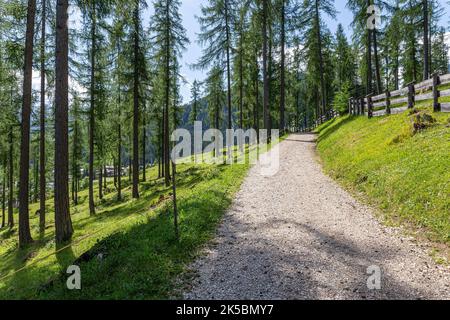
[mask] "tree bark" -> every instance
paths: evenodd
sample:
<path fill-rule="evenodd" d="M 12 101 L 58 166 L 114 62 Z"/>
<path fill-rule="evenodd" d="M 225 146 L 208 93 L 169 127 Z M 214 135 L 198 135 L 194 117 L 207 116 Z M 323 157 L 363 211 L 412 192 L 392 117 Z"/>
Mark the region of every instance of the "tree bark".
<path fill-rule="evenodd" d="M 255 84 L 255 95 L 254 116 L 254 129 L 256 130 L 257 134 L 257 142 L 259 145 L 259 128 L 260 124 L 259 113 L 259 99 L 260 101 L 259 92 L 259 78 L 258 57 L 258 52 L 256 48 L 255 53 L 255 80 L 254 78 Z"/>
<path fill-rule="evenodd" d="M 366 55 L 367 63 L 367 70 L 366 93 L 367 95 L 371 93 L 372 93 L 372 43 L 372 39 L 371 30 L 367 28 L 367 42 L 366 47 L 367 51 Z M 371 5 L 371 0 L 368 0 L 368 7 L 372 6 Z"/>
<path fill-rule="evenodd" d="M 91 24 L 92 22 L 91 31 L 91 53 L 90 88 L 90 100 L 89 123 L 89 207 L 90 215 L 93 216 L 97 213 L 95 211 L 94 190 L 94 174 L 95 176 L 94 167 L 95 155 L 94 155 L 95 125 L 95 74 L 96 62 L 95 58 L 96 44 L 96 19 L 95 4 L 92 0 Z"/>
<path fill-rule="evenodd" d="M 263 101 L 264 119 L 264 123 L 265 129 L 269 131 L 271 130 L 270 125 L 270 121 L 269 98 L 269 90 L 268 67 L 268 40 L 267 29 L 268 11 L 268 7 L 267 0 L 263 0 L 263 88 L 264 94 Z"/>
<path fill-rule="evenodd" d="M 145 114 L 143 117 L 143 129 L 142 148 L 142 157 L 143 175 L 143 182 L 146 182 L 146 145 L 147 141 L 146 136 L 146 127 Z"/>
<path fill-rule="evenodd" d="M 244 52 L 243 47 L 243 33 L 241 29 L 240 40 L 240 46 L 239 67 L 239 100 L 240 106 L 239 104 L 240 114 L 240 129 L 243 129 L 243 56 Z"/>
<path fill-rule="evenodd" d="M 134 13 L 134 72 L 133 95 L 133 175 L 132 192 L 132 196 L 135 200 L 139 198 L 139 85 L 140 87 L 139 80 L 138 58 L 139 56 L 139 1 L 135 2 L 136 7 Z"/>
<path fill-rule="evenodd" d="M 77 162 L 78 144 L 78 120 L 79 119 L 75 118 L 74 127 L 73 140 L 74 138 L 73 145 L 73 161 L 72 186 L 73 199 L 74 205 L 78 205 L 78 194 L 77 190 L 78 178 L 79 170 Z"/>
<path fill-rule="evenodd" d="M 374 55 L 375 65 L 375 70 L 377 85 L 377 94 L 379 94 L 384 91 L 383 90 L 381 76 L 380 66 L 378 52 L 377 32 L 377 31 L 375 28 L 372 32 L 373 36 Z"/>
<path fill-rule="evenodd" d="M 2 191 L 2 221 L 1 226 L 2 230 L 5 226 L 6 221 L 6 186 L 7 168 L 7 164 L 6 155 L 4 156 L 3 165 L 3 170 Z"/>
<path fill-rule="evenodd" d="M 99 195 L 99 199 L 102 200 L 103 198 L 103 168 L 101 165 L 98 169 L 99 175 L 98 181 Z"/>
<path fill-rule="evenodd" d="M 34 162 L 34 184 L 33 199 L 33 203 L 37 203 L 38 202 L 39 184 L 39 166 L 38 153 L 35 149 Z"/>
<path fill-rule="evenodd" d="M 428 79 L 429 79 L 430 74 L 429 43 L 429 19 L 428 0 L 423 0 L 423 32 L 424 54 L 424 64 L 423 79 L 424 81 Z"/>
<path fill-rule="evenodd" d="M 40 161 L 39 176 L 40 180 L 39 182 L 40 186 L 39 190 L 40 192 L 39 197 L 40 201 L 39 220 L 40 231 L 41 233 L 45 231 L 46 204 L 46 151 L 45 153 L 46 145 L 46 125 L 45 121 L 46 117 L 45 98 L 46 85 L 45 83 L 46 79 L 45 74 L 45 55 L 46 33 L 46 24 L 47 0 L 42 0 L 42 18 L 41 41 L 41 67 L 40 74 L 41 78 L 40 107 Z"/>
<path fill-rule="evenodd" d="M 164 145 L 165 167 L 165 181 L 166 187 L 170 186 L 170 177 L 169 173 L 170 167 L 169 143 L 170 145 L 169 132 L 169 114 L 170 92 L 170 41 L 169 28 L 170 23 L 169 14 L 169 2 L 167 2 L 166 7 L 166 20 L 167 28 L 165 38 L 165 56 L 165 82 L 165 94 L 164 117 Z"/>
<path fill-rule="evenodd" d="M 23 81 L 23 96 L 22 115 L 20 168 L 19 191 L 19 247 L 22 248 L 29 244 L 33 241 L 31 235 L 29 223 L 29 179 L 30 145 L 30 124 L 32 97 L 32 78 L 33 56 L 34 30 L 36 7 L 36 0 L 28 0 L 26 36 L 25 45 L 24 78 Z"/>
<path fill-rule="evenodd" d="M 395 90 L 398 90 L 399 88 L 399 54 L 400 56 L 399 50 L 400 50 L 397 46 L 396 51 L 395 63 L 394 72 Z"/>
<path fill-rule="evenodd" d="M 228 129 L 232 129 L 232 109 L 231 86 L 231 59 L 230 54 L 231 40 L 229 16 L 229 5 L 228 0 L 225 0 L 225 10 L 226 32 L 226 56 L 227 62 L 226 60 L 227 66 L 227 87 L 228 91 L 227 93 L 228 107 Z"/>
<path fill-rule="evenodd" d="M 57 0 L 56 19 L 56 61 L 55 84 L 55 162 L 59 165 L 55 165 L 55 218 L 56 240 L 57 244 L 61 244 L 71 239 L 73 232 L 69 206 L 68 174 L 69 166 L 68 129 L 68 48 L 69 41 L 68 36 L 68 0 Z"/>
<path fill-rule="evenodd" d="M 8 225 L 10 229 L 14 227 L 14 217 L 13 212 L 14 206 L 13 208 L 14 200 L 14 163 L 13 161 L 14 157 L 13 132 L 13 128 L 11 125 L 9 132 L 9 146 L 8 175 L 9 175 L 8 180 L 8 185 L 9 183 L 8 190 L 9 194 L 8 205 Z"/>
<path fill-rule="evenodd" d="M 321 90 L 322 112 L 324 116 L 326 113 L 327 96 L 325 83 L 324 72 L 323 52 L 322 51 L 322 40 L 321 31 L 320 20 L 319 5 L 318 0 L 315 0 L 315 17 L 317 32 L 317 37 L 319 52 L 318 51 L 319 57 L 320 72 Z"/>
<path fill-rule="evenodd" d="M 281 90 L 280 95 L 280 129 L 282 133 L 284 133 L 285 127 L 285 101 L 286 97 L 285 80 L 285 50 L 286 42 L 285 19 L 285 0 L 282 0 L 281 19 L 281 64 L 280 87 Z"/>
<path fill-rule="evenodd" d="M 108 176 L 107 171 L 107 166 L 105 166 L 107 165 L 103 166 L 104 173 L 103 178 L 104 184 L 103 186 L 104 192 L 108 193 L 107 188 L 108 190 L 107 184 L 107 180 Z"/>
<path fill-rule="evenodd" d="M 117 171 L 117 188 L 118 196 L 117 194 L 118 201 L 122 201 L 122 132 L 122 128 L 120 124 L 119 123 L 118 130 L 118 143 L 117 154 L 118 158 Z"/>

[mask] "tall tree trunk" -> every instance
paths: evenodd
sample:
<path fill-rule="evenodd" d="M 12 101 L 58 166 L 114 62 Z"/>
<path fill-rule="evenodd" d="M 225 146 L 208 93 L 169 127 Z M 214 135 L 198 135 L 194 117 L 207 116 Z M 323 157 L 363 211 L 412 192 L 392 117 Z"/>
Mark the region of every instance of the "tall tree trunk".
<path fill-rule="evenodd" d="M 74 127 L 73 140 L 74 138 L 73 145 L 73 161 L 72 159 L 73 165 L 72 181 L 73 199 L 74 205 L 78 205 L 78 200 L 77 189 L 79 170 L 77 162 L 78 146 L 78 120 L 79 119 L 75 118 Z"/>
<path fill-rule="evenodd" d="M 367 69 L 366 90 L 366 94 L 368 94 L 372 93 L 372 42 L 372 37 L 371 32 L 373 32 L 369 29 L 367 29 L 367 42 L 366 46 L 367 54 L 366 52 L 367 65 Z M 371 5 L 371 0 L 368 0 L 368 7 L 372 6 Z"/>
<path fill-rule="evenodd" d="M 320 72 L 321 92 L 322 112 L 324 116 L 326 113 L 327 96 L 326 89 L 324 74 L 324 67 L 322 47 L 322 38 L 321 31 L 320 18 L 319 5 L 318 0 L 315 0 L 315 19 L 317 31 L 317 37 L 318 45 L 319 53 L 318 51 L 319 58 Z"/>
<path fill-rule="evenodd" d="M 128 178 L 130 184 L 132 180 L 132 160 L 129 156 L 128 163 L 129 171 Z"/>
<path fill-rule="evenodd" d="M 243 57 L 244 53 L 243 46 L 243 33 L 241 28 L 240 37 L 240 45 L 239 66 L 239 100 L 240 106 L 239 104 L 240 114 L 240 129 L 243 129 L 243 78 Z"/>
<path fill-rule="evenodd" d="M 8 224 L 9 228 L 13 228 L 14 226 L 14 217 L 13 212 L 14 206 L 13 208 L 14 202 L 14 159 L 13 131 L 13 127 L 11 126 L 9 130 L 9 138 L 8 136 L 9 141 L 9 145 L 8 176 L 9 174 L 8 181 L 8 190 L 9 194 L 8 205 Z"/>
<path fill-rule="evenodd" d="M 399 58 L 400 52 L 399 54 L 399 49 L 397 46 L 396 51 L 395 61 L 394 72 L 395 90 L 398 90 L 399 88 Z"/>
<path fill-rule="evenodd" d="M 35 158 L 34 165 L 34 184 L 33 199 L 33 203 L 37 203 L 38 202 L 39 178 L 39 160 L 37 160 L 38 158 L 38 153 L 35 149 L 35 153 L 34 160 Z"/>
<path fill-rule="evenodd" d="M 424 54 L 424 64 L 423 79 L 424 81 L 428 79 L 429 79 L 430 73 L 430 69 L 429 48 L 429 19 L 428 0 L 423 0 L 423 32 Z"/>
<path fill-rule="evenodd" d="M 374 55 L 375 65 L 375 70 L 377 86 L 377 94 L 379 94 L 384 91 L 383 90 L 381 76 L 380 66 L 378 52 L 377 32 L 377 31 L 375 28 L 372 32 L 373 36 Z"/>
<path fill-rule="evenodd" d="M 40 192 L 39 196 L 40 200 L 39 221 L 39 227 L 41 233 L 45 231 L 46 204 L 46 154 L 45 150 L 46 138 L 46 125 L 45 121 L 46 117 L 45 98 L 46 87 L 45 80 L 46 82 L 45 71 L 45 55 L 46 33 L 47 0 L 42 0 L 42 17 L 41 40 L 41 50 L 40 54 L 41 64 L 40 77 L 41 75 L 40 110 L 40 167 L 39 171 L 40 183 Z"/>
<path fill-rule="evenodd" d="M 271 108 L 273 100 L 272 84 L 273 78 L 273 29 L 271 24 L 269 24 L 268 27 L 268 65 L 267 69 L 268 87 L 269 115 L 269 123 L 270 131 L 273 127 L 273 121 L 271 112 Z M 271 138 L 271 131 L 268 132 L 269 142 Z"/>
<path fill-rule="evenodd" d="M 172 195 L 173 199 L 174 219 L 175 236 L 177 241 L 180 241 L 179 228 L 178 208 L 177 199 L 177 191 L 176 168 L 176 159 L 172 159 Z M 178 124 L 177 115 L 177 98 L 176 100 L 177 94 L 177 75 L 176 70 L 174 67 L 173 76 L 174 80 L 173 89 L 173 97 L 174 95 L 173 102 L 173 119 L 174 127 L 176 128 Z M 175 145 L 175 142 L 173 142 L 172 151 Z M 170 27 L 170 23 L 168 23 L 168 31 Z M 170 79 L 169 75 L 167 79 Z"/>
<path fill-rule="evenodd" d="M 139 198 L 139 85 L 139 68 L 138 64 L 139 52 L 139 1 L 135 2 L 136 7 L 134 13 L 134 72 L 133 95 L 133 175 L 132 192 L 132 196 L 135 200 Z"/>
<path fill-rule="evenodd" d="M 114 188 L 118 189 L 117 188 L 117 164 L 116 159 L 117 158 L 113 157 L 113 182 Z"/>
<path fill-rule="evenodd" d="M 117 154 L 117 197 L 118 201 L 122 201 L 122 134 L 121 115 L 121 111 L 119 107 L 119 117 L 118 130 L 118 134 L 117 139 L 118 137 Z M 119 89 L 119 94 L 118 101 L 120 107 L 121 105 L 121 97 L 120 86 Z"/>
<path fill-rule="evenodd" d="M 68 0 L 57 0 L 56 19 L 56 60 L 55 85 L 55 161 L 58 165 L 55 168 L 55 218 L 56 242 L 60 244 L 70 240 L 72 236 L 73 232 L 69 206 L 68 174 L 69 166 L 68 129 L 68 48 L 69 41 L 68 36 Z"/>
<path fill-rule="evenodd" d="M 96 48 L 96 19 L 95 4 L 96 3 L 92 2 L 91 15 L 92 13 L 91 20 L 92 25 L 91 36 L 91 53 L 90 88 L 90 100 L 89 123 L 89 207 L 90 215 L 93 216 L 97 213 L 95 211 L 94 190 L 94 180 L 95 176 L 94 167 L 94 154 L 95 150 L 94 146 L 95 134 L 95 74 L 96 62 L 95 58 Z"/>
<path fill-rule="evenodd" d="M 416 45 L 415 40 L 412 40 L 412 45 L 411 56 L 413 68 L 413 76 L 411 81 L 417 81 L 417 77 L 418 69 L 416 61 Z"/>
<path fill-rule="evenodd" d="M 269 99 L 269 90 L 268 67 L 268 32 L 267 28 L 268 28 L 267 24 L 268 16 L 268 5 L 267 0 L 263 0 L 263 42 L 263 87 L 264 95 L 263 99 L 264 121 L 264 125 L 265 129 L 269 131 L 271 130 L 270 125 L 270 120 Z"/>
<path fill-rule="evenodd" d="M 103 198 L 103 166 L 101 166 L 98 168 L 99 176 L 98 181 L 99 195 L 99 199 L 102 200 Z"/>
<path fill-rule="evenodd" d="M 118 201 L 122 201 L 122 132 L 122 128 L 120 123 L 118 126 L 118 140 L 117 157 L 118 161 L 117 166 L 117 190 L 118 194 L 117 195 Z"/>
<path fill-rule="evenodd" d="M 162 116 L 160 124 L 161 128 L 160 149 L 161 147 L 161 177 L 165 178 L 166 167 L 165 164 L 165 139 L 165 111 L 163 107 L 163 109 Z"/>
<path fill-rule="evenodd" d="M 169 136 L 169 114 L 170 92 L 170 39 L 169 28 L 170 24 L 169 13 L 169 2 L 166 3 L 166 20 L 167 28 L 165 38 L 165 69 L 165 93 L 164 116 L 164 140 L 165 172 L 165 183 L 167 187 L 170 186 L 170 177 L 169 173 L 170 167 L 170 162 L 169 147 L 170 141 Z"/>
<path fill-rule="evenodd" d="M 108 176 L 107 171 L 107 166 L 105 166 L 107 165 L 103 166 L 104 173 L 103 178 L 104 185 L 103 186 L 104 192 L 108 193 L 107 188 L 108 190 L 107 184 L 107 180 Z"/>
<path fill-rule="evenodd" d="M 27 245 L 32 242 L 32 240 L 29 223 L 29 173 L 30 151 L 30 124 L 32 97 L 32 78 L 33 56 L 34 30 L 36 7 L 36 0 L 28 0 L 26 36 L 23 87 L 22 123 L 20 166 L 19 193 L 19 247 L 23 248 Z"/>
<path fill-rule="evenodd" d="M 227 78 L 227 87 L 228 93 L 227 91 L 228 111 L 228 129 L 232 129 L 232 109 L 231 86 L 231 59 L 230 55 L 231 41 L 230 23 L 229 18 L 230 20 L 229 13 L 229 4 L 228 0 L 225 0 L 224 12 L 225 16 L 226 26 L 226 50 Z"/>
<path fill-rule="evenodd" d="M 3 161 L 3 171 L 2 190 L 2 217 L 1 228 L 3 229 L 5 226 L 6 220 L 5 222 L 6 214 L 6 187 L 7 167 L 7 159 L 5 154 Z"/>
<path fill-rule="evenodd" d="M 285 126 L 285 101 L 286 97 L 285 82 L 285 50 L 286 42 L 285 19 L 285 0 L 282 0 L 281 17 L 281 65 L 280 88 L 281 89 L 280 96 L 280 129 L 284 134 Z"/>
<path fill-rule="evenodd" d="M 159 121 L 158 119 L 158 128 L 159 131 L 158 144 L 159 153 L 158 158 L 158 179 L 162 178 L 163 176 L 163 172 L 164 168 L 163 164 L 164 160 L 164 148 L 163 144 L 165 143 L 161 142 L 164 140 L 164 125 L 163 121 Z"/>
<path fill-rule="evenodd" d="M 147 141 L 146 136 L 146 125 L 145 116 L 143 116 L 143 129 L 142 148 L 142 157 L 143 175 L 143 182 L 146 182 L 146 145 Z"/>
<path fill-rule="evenodd" d="M 176 173 L 176 164 L 173 160 L 172 163 L 172 185 L 173 197 L 174 215 L 174 219 L 175 233 L 176 239 L 178 242 L 180 237 L 179 235 L 178 216 L 177 198 L 177 194 Z"/>
<path fill-rule="evenodd" d="M 259 113 L 259 99 L 260 101 L 259 92 L 259 80 L 258 59 L 258 53 L 256 49 L 255 52 L 255 63 L 256 61 L 255 68 L 255 80 L 254 78 L 255 84 L 255 95 L 254 116 L 254 129 L 256 130 L 257 134 L 257 142 L 259 145 L 259 128 L 260 124 Z"/>
<path fill-rule="evenodd" d="M 410 15 L 409 25 L 411 34 L 410 35 L 411 56 L 410 57 L 412 65 L 412 72 L 413 72 L 411 81 L 416 81 L 417 72 L 418 70 L 416 62 L 416 39 L 415 34 L 414 17 Z M 413 5 L 412 1 L 409 1 L 409 7 L 411 11 L 413 9 Z"/>

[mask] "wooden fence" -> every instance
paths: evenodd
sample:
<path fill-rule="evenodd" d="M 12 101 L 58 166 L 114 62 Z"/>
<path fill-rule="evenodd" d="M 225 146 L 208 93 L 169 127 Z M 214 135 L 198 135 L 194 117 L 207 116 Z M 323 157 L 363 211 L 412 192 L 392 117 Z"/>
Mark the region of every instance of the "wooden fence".
<path fill-rule="evenodd" d="M 408 84 L 405 88 L 394 91 L 388 91 L 382 94 L 376 96 L 370 95 L 363 97 L 349 99 L 349 113 L 353 115 L 365 115 L 370 118 L 374 117 L 400 113 L 413 108 L 417 102 L 429 100 L 433 100 L 433 107 L 435 112 L 450 112 L 450 102 L 444 103 L 439 101 L 439 97 L 450 97 L 450 87 L 444 91 L 439 88 L 450 83 L 450 74 L 442 75 L 434 74 L 431 79 L 422 82 L 417 84 L 413 83 Z"/>
<path fill-rule="evenodd" d="M 329 120 L 336 118 L 340 116 L 339 112 L 333 109 L 331 109 L 326 112 L 326 114 L 320 117 L 313 123 L 308 126 L 300 125 L 298 132 L 311 132 L 322 124 Z"/>

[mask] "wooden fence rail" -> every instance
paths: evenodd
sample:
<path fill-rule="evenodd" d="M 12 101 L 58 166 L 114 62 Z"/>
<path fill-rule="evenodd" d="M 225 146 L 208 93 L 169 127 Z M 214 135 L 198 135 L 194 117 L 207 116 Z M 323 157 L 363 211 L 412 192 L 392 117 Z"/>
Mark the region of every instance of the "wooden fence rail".
<path fill-rule="evenodd" d="M 439 87 L 450 84 L 450 74 L 443 75 L 433 74 L 432 78 L 417 84 L 413 83 L 409 83 L 405 88 L 393 91 L 388 91 L 377 96 L 369 95 L 365 97 L 349 98 L 349 113 L 353 115 L 366 115 L 370 118 L 374 117 L 401 113 L 409 109 L 414 108 L 415 104 L 422 101 L 433 100 L 433 108 L 435 112 L 450 112 L 450 102 L 445 103 L 438 100 L 442 97 L 450 97 L 450 89 L 441 90 Z"/>

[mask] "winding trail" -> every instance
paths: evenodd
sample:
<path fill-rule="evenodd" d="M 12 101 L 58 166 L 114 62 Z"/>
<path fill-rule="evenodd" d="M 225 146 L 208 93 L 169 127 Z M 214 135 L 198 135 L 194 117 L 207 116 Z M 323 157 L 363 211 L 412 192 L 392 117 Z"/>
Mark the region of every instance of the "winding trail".
<path fill-rule="evenodd" d="M 274 177 L 261 177 L 258 165 L 252 168 L 231 208 L 226 214 L 213 244 L 206 250 L 205 255 L 190 266 L 196 275 L 190 292 L 183 295 L 187 299 L 450 299 L 450 268 L 437 265 L 428 255 L 426 246 L 418 243 L 398 229 L 383 226 L 376 219 L 371 209 L 361 204 L 323 173 L 315 157 L 315 135 L 293 135 L 280 145 L 281 169 Z M 367 270 L 368 266 L 378 266 L 382 271 L 381 290 L 369 290 L 367 284 Z"/>

